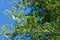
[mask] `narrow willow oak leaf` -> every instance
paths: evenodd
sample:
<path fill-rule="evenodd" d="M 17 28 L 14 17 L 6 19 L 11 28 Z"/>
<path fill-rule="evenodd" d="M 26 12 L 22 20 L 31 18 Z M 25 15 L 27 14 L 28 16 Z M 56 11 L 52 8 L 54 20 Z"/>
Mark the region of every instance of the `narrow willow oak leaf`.
<path fill-rule="evenodd" d="M 15 16 L 13 14 L 12 16 L 13 20 L 16 20 Z"/>
<path fill-rule="evenodd" d="M 4 31 L 6 31 L 6 26 L 4 24 L 2 27 L 3 32 Z"/>

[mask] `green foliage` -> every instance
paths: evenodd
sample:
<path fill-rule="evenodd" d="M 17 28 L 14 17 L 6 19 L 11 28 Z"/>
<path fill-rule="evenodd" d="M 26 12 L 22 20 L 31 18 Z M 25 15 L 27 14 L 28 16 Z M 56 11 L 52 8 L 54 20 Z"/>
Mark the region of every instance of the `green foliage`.
<path fill-rule="evenodd" d="M 2 27 L 3 32 L 4 31 L 6 31 L 6 28 L 4 24 Z"/>
<path fill-rule="evenodd" d="M 21 37 L 24 37 L 24 32 L 26 35 L 32 34 L 29 36 L 30 37 L 30 40 L 38 40 L 39 39 L 40 40 L 41 39 L 41 40 L 60 40 L 60 1 L 59 0 L 35 0 L 33 1 L 33 0 L 24 0 L 20 2 L 20 1 L 17 1 L 16 5 L 20 7 L 17 7 L 15 6 L 16 8 L 23 8 L 24 9 L 28 8 L 28 7 L 32 7 L 32 9 L 30 13 L 31 13 L 31 15 L 28 15 L 27 16 L 25 15 L 25 16 L 21 16 L 22 13 L 20 14 L 19 12 L 18 14 L 14 14 L 14 15 L 16 18 L 19 18 L 17 20 L 15 20 L 17 22 L 15 24 L 16 29 L 14 31 L 13 33 L 11 33 L 11 37 L 14 39 L 15 36 L 17 36 L 17 34 L 20 35 Z M 21 23 L 19 21 L 23 20 L 23 23 L 21 22 Z M 42 16 L 43 16 L 43 19 L 42 19 Z M 19 2 L 20 4 L 18 5 Z M 21 4 L 23 4 L 21 5 Z M 20 5 L 20 6 L 19 6 Z M 20 20 L 19 20 L 20 19 Z M 19 20 L 19 21 L 18 20 Z M 18 21 L 18 22 L 17 21 Z M 22 23 L 22 24 L 21 24 Z"/>

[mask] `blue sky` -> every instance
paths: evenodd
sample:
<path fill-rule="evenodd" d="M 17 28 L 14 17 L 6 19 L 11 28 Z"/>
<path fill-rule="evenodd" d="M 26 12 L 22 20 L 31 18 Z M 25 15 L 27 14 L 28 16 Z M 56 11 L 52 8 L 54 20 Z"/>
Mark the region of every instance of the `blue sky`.
<path fill-rule="evenodd" d="M 9 20 L 8 15 L 7 17 L 4 13 L 5 9 L 11 9 L 12 5 L 10 4 L 9 4 L 3 0 L 0 0 L 0 26 L 5 24 L 9 24 L 13 22 L 13 20 Z"/>

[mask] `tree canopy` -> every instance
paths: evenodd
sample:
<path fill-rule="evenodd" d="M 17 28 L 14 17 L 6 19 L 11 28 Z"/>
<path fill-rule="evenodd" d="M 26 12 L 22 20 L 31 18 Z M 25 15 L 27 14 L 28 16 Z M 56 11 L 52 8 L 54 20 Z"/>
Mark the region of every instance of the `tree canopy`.
<path fill-rule="evenodd" d="M 29 36 L 30 40 L 60 40 L 60 0 L 16 0 L 16 2 L 15 5 L 12 7 L 12 9 L 10 10 L 10 13 L 13 20 L 15 20 L 15 23 L 12 24 L 16 27 L 14 31 L 10 32 L 7 29 L 6 33 L 4 33 L 6 36 L 10 36 L 11 39 L 14 40 L 15 37 L 18 35 L 19 35 L 19 37 L 24 38 L 24 37 L 27 37 L 28 38 Z M 23 10 L 24 11 L 28 8 L 29 9 L 30 7 L 31 9 L 29 13 L 25 15 L 20 11 Z M 18 40 L 18 38 L 15 39 Z M 15 12 L 18 11 L 17 13 Z M 15 11 L 15 10 L 17 10 Z M 26 11 L 26 12 L 28 12 Z M 12 27 L 12 28 L 14 28 Z M 19 10 L 19 11 L 18 10 Z"/>

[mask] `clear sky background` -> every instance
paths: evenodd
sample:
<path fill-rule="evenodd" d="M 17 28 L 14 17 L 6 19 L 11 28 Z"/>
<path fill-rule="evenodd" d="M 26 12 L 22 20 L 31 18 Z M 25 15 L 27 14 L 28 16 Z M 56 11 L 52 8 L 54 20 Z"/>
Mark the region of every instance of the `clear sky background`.
<path fill-rule="evenodd" d="M 5 9 L 9 9 L 10 10 L 12 6 L 12 5 L 7 2 L 3 1 L 5 0 L 0 0 L 0 26 L 5 24 L 9 24 L 13 22 L 13 20 L 9 20 L 8 15 L 7 17 L 4 13 Z"/>

